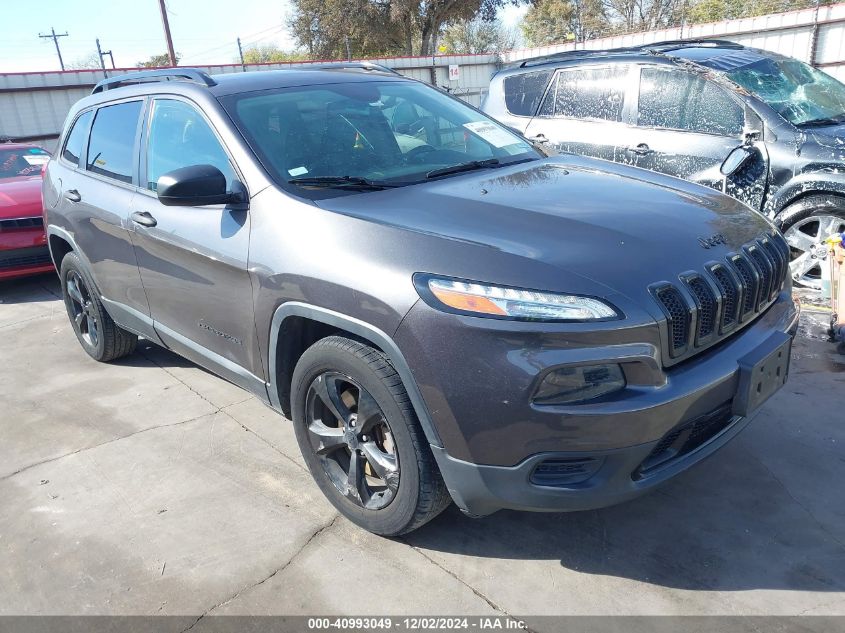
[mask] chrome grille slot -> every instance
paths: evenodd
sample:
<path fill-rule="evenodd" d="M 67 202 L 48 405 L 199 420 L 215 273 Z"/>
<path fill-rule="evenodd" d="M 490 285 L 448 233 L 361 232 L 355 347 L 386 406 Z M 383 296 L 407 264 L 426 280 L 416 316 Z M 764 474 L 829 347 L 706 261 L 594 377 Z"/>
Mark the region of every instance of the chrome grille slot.
<path fill-rule="evenodd" d="M 771 295 L 772 282 L 774 281 L 774 272 L 773 265 L 768 256 L 764 254 L 760 246 L 755 243 L 744 248 L 746 252 L 756 266 L 760 275 L 760 288 L 757 305 L 755 306 L 755 310 L 759 310 L 762 305 L 768 301 Z"/>
<path fill-rule="evenodd" d="M 744 255 L 734 255 L 729 260 L 740 277 L 743 287 L 743 300 L 740 320 L 744 321 L 746 317 L 754 312 L 757 306 L 757 298 L 759 286 L 759 274 L 746 258 Z"/>

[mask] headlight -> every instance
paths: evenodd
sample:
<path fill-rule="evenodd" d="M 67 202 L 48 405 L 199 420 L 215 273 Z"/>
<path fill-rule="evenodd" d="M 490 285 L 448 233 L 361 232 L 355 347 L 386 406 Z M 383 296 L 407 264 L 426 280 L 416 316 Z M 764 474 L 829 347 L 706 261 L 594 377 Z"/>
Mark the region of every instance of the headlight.
<path fill-rule="evenodd" d="M 605 364 L 586 366 L 562 367 L 554 370 L 547 374 L 532 398 L 533 402 L 540 405 L 571 404 L 594 399 L 625 388 L 626 382 L 621 367 L 617 364 Z"/>
<path fill-rule="evenodd" d="M 522 320 L 563 321 L 591 321 L 617 319 L 622 316 L 609 304 L 592 297 L 544 292 L 509 287 L 495 286 L 468 281 L 419 275 L 414 279 L 422 297 L 436 303 L 435 307 L 445 308 L 449 311 L 478 316 Z"/>

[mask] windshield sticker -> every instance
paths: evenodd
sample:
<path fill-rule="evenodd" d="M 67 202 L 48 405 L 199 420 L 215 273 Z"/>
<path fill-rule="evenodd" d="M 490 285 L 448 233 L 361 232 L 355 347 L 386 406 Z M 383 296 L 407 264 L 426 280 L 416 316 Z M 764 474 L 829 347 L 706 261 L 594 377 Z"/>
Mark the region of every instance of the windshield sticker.
<path fill-rule="evenodd" d="M 495 147 L 500 148 L 518 143 L 514 136 L 490 122 L 477 121 L 463 124 L 464 127 Z"/>
<path fill-rule="evenodd" d="M 303 175 L 308 173 L 308 170 L 303 166 L 301 166 L 288 170 L 289 176 L 295 177 Z"/>

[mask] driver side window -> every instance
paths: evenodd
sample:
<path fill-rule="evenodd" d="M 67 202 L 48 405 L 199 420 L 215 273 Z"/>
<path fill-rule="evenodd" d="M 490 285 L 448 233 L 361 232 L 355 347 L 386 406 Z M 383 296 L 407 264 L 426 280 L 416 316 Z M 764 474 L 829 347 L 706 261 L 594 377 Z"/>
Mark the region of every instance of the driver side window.
<path fill-rule="evenodd" d="M 215 134 L 209 125 L 194 107 L 182 101 L 170 99 L 156 99 L 150 119 L 147 149 L 146 180 L 146 188 L 155 192 L 159 177 L 172 170 L 193 165 L 208 164 L 218 168 L 226 176 L 227 189 L 231 189 L 235 174 L 227 155 Z"/>

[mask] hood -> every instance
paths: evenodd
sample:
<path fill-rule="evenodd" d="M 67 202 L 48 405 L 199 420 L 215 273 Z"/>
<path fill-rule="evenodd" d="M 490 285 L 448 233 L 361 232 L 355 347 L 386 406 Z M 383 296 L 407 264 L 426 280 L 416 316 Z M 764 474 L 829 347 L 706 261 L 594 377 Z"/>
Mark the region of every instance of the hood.
<path fill-rule="evenodd" d="M 771 228 L 767 220 L 738 201 L 710 189 L 656 173 L 603 161 L 574 156 L 560 156 L 539 161 L 471 173 L 425 184 L 369 193 L 336 197 L 319 201 L 319 207 L 409 230 L 476 245 L 568 271 L 631 296 L 636 288 L 644 290 L 652 282 L 675 279 L 682 272 L 700 269 L 704 263 L 717 260 Z M 720 233 L 725 243 L 706 242 Z M 460 272 L 436 271 L 457 276 Z"/>
<path fill-rule="evenodd" d="M 837 125 L 811 127 L 803 128 L 801 132 L 804 138 L 804 143 L 811 143 L 826 149 L 833 150 L 833 154 L 830 158 L 841 161 L 845 161 L 845 123 Z"/>
<path fill-rule="evenodd" d="M 42 177 L 38 176 L 26 176 L 0 179 L 0 219 L 40 216 L 43 210 L 41 194 Z"/>

